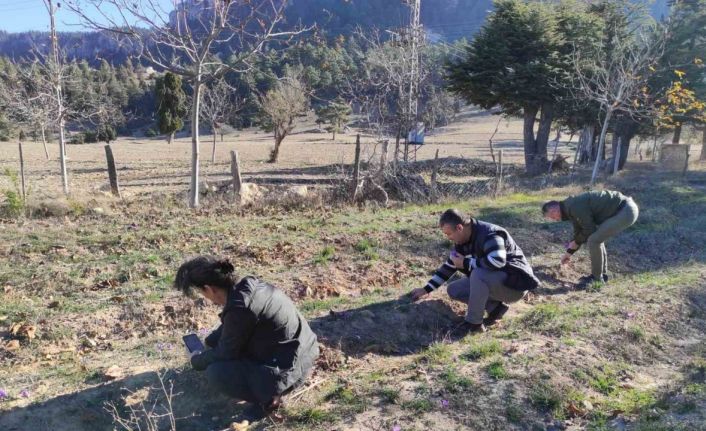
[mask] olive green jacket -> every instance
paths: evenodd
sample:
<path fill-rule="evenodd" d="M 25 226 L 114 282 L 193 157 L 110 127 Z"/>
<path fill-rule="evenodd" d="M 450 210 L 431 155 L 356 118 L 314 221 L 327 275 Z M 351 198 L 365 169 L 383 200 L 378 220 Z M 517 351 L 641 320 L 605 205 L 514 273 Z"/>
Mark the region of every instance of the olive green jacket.
<path fill-rule="evenodd" d="M 595 232 L 600 224 L 617 213 L 623 203 L 630 199 L 618 191 L 592 191 L 569 197 L 560 203 L 562 220 L 570 220 L 574 228 L 574 240 L 579 246 L 587 241 L 588 237 Z"/>

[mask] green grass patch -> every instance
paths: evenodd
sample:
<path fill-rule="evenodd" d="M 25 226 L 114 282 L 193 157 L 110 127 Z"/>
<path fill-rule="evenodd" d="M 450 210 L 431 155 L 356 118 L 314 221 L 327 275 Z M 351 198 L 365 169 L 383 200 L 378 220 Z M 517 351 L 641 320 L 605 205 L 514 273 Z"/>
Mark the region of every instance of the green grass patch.
<path fill-rule="evenodd" d="M 502 347 L 500 343 L 496 340 L 485 340 L 483 341 L 473 341 L 469 349 L 461 356 L 465 359 L 473 361 L 479 360 L 502 352 Z"/>
<path fill-rule="evenodd" d="M 402 402 L 401 405 L 402 409 L 413 412 L 417 414 L 428 412 L 434 410 L 434 403 L 430 399 L 426 398 L 415 398 L 415 399 L 407 401 Z"/>
<path fill-rule="evenodd" d="M 502 360 L 498 360 L 491 362 L 486 368 L 487 373 L 488 371 L 489 376 L 497 380 L 506 379 L 509 375 L 506 369 Z"/>
<path fill-rule="evenodd" d="M 335 248 L 329 245 L 324 247 L 320 252 L 316 254 L 313 260 L 314 264 L 324 264 L 329 262 L 335 255 Z"/>
<path fill-rule="evenodd" d="M 474 384 L 473 381 L 469 378 L 460 374 L 457 369 L 453 368 L 448 368 L 440 374 L 440 380 L 443 384 L 446 390 L 452 393 L 456 393 L 465 392 L 472 388 Z"/>
<path fill-rule="evenodd" d="M 555 414 L 560 412 L 565 401 L 566 396 L 563 389 L 553 384 L 549 381 L 542 380 L 531 384 L 530 386 L 529 397 L 531 403 L 537 408 L 544 411 L 549 411 Z"/>
<path fill-rule="evenodd" d="M 429 364 L 444 364 L 449 362 L 452 358 L 452 348 L 450 344 L 442 342 L 435 342 L 422 352 L 419 358 L 420 361 L 425 362 Z"/>
<path fill-rule="evenodd" d="M 390 404 L 394 404 L 398 403 L 400 397 L 398 389 L 394 388 L 385 387 L 380 389 L 377 394 L 383 402 Z"/>
<path fill-rule="evenodd" d="M 289 415 L 291 420 L 297 423 L 309 425 L 317 425 L 334 422 L 338 417 L 332 412 L 319 408 L 311 407 Z"/>
<path fill-rule="evenodd" d="M 365 256 L 369 260 L 379 260 L 380 258 L 379 252 L 378 250 L 380 245 L 377 241 L 372 239 L 364 238 L 356 243 L 354 246 L 354 249 Z"/>

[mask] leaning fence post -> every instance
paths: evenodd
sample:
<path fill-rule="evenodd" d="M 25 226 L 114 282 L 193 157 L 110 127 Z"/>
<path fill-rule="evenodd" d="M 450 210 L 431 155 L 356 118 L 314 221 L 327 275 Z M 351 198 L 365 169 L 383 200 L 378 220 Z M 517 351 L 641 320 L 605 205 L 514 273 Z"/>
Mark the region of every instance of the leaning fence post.
<path fill-rule="evenodd" d="M 105 151 L 106 155 L 108 172 L 111 189 L 112 194 L 118 197 L 121 197 L 116 168 L 113 155 L 111 145 L 105 145 Z"/>
<path fill-rule="evenodd" d="M 236 199 L 240 199 L 240 195 L 242 188 L 242 178 L 241 176 L 237 151 L 232 150 L 230 151 L 231 159 L 231 170 L 233 186 L 233 192 Z"/>
<path fill-rule="evenodd" d="M 24 168 L 24 162 L 23 155 L 22 142 L 19 142 L 19 152 L 20 168 L 21 188 L 22 196 L 22 200 L 26 205 L 26 190 Z"/>

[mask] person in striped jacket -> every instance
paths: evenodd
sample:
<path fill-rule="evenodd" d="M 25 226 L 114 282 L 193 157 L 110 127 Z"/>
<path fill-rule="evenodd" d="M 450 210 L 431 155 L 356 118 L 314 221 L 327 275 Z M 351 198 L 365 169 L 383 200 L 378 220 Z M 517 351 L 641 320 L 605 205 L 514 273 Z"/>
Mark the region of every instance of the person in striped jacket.
<path fill-rule="evenodd" d="M 507 304 L 513 303 L 522 299 L 528 291 L 537 288 L 540 284 L 521 249 L 506 230 L 499 226 L 469 217 L 455 209 L 449 209 L 441 215 L 439 225 L 444 235 L 455 244 L 449 257 L 435 272 L 433 276 L 423 288 L 414 289 L 410 294 L 415 302 L 446 283 L 458 270 L 467 275 L 448 284 L 447 292 L 451 298 L 468 304 L 468 309 L 463 323 L 454 330 L 455 333 L 484 332 L 485 328 L 503 317 L 509 308 Z M 487 315 L 484 320 L 485 311 Z"/>

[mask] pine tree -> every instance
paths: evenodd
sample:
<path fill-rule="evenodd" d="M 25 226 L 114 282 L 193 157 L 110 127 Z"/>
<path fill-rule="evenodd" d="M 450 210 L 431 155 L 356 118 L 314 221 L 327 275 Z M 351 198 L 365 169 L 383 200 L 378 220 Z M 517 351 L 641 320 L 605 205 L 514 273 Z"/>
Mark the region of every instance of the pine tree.
<path fill-rule="evenodd" d="M 164 76 L 158 78 L 156 85 L 158 124 L 160 132 L 168 135 L 168 142 L 171 144 L 175 132 L 179 130 L 183 127 L 183 122 L 182 118 L 186 115 L 186 95 L 183 90 L 181 77 L 168 71 Z"/>
<path fill-rule="evenodd" d="M 316 115 L 321 123 L 328 124 L 327 131 L 332 132 L 332 140 L 335 141 L 336 133 L 341 132 L 343 127 L 348 122 L 348 118 L 351 112 L 351 107 L 340 98 L 320 107 L 316 111 Z"/>

